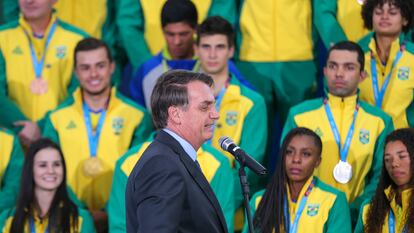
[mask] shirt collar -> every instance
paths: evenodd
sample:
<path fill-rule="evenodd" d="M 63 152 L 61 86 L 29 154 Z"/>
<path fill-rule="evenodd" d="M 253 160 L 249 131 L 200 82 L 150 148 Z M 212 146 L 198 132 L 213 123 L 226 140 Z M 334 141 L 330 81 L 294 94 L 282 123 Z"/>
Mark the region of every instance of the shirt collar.
<path fill-rule="evenodd" d="M 197 153 L 193 146 L 188 142 L 180 136 L 174 132 L 166 128 L 162 129 L 175 139 L 177 140 L 184 150 L 190 157 L 193 161 L 196 161 L 197 155 Z"/>

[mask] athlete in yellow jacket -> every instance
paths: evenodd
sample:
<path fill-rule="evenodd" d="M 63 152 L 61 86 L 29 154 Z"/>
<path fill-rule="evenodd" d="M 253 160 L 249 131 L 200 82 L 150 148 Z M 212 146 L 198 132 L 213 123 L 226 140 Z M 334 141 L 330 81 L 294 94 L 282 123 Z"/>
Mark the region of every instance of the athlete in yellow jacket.
<path fill-rule="evenodd" d="M 152 130 L 152 123 L 149 115 L 144 109 L 118 93 L 116 89 L 111 87 L 110 78 L 115 66 L 108 47 L 105 43 L 97 39 L 90 38 L 80 41 L 75 49 L 75 70 L 81 87 L 74 92 L 73 97 L 69 99 L 49 115 L 45 126 L 44 135 L 59 143 L 64 154 L 67 166 L 67 179 L 69 187 L 73 190 L 79 200 L 93 212 L 94 218 L 99 214 L 105 214 L 103 210 L 108 200 L 112 181 L 113 171 L 115 167 L 116 160 L 132 146 L 142 142 L 148 137 Z"/>
<path fill-rule="evenodd" d="M 87 35 L 76 28 L 61 21 L 52 12 L 53 1 L 35 2 L 19 1 L 22 14 L 19 20 L 5 25 L 0 28 L 0 101 L 2 106 L 8 109 L 8 114 L 3 114 L 0 118 L 0 124 L 8 128 L 13 128 L 14 121 L 23 120 L 38 121 L 42 119 L 46 112 L 53 109 L 67 97 L 77 84 L 72 75 L 73 65 L 73 50 L 77 42 Z M 26 125 L 18 124 L 25 126 L 20 134 L 25 134 Z"/>
<path fill-rule="evenodd" d="M 291 109 L 282 133 L 283 137 L 291 129 L 299 126 L 308 128 L 316 132 L 321 138 L 323 143 L 322 160 L 320 165 L 313 173 L 324 182 L 344 192 L 350 204 L 352 217 L 355 222 L 361 203 L 366 199 L 370 198 L 373 194 L 377 184 L 381 169 L 382 163 L 383 145 L 385 137 L 393 128 L 391 118 L 379 109 L 360 100 L 357 91 L 358 84 L 364 79 L 363 73 L 364 57 L 361 48 L 353 42 L 341 42 L 330 48 L 327 64 L 324 70 L 327 81 L 329 92 L 325 98 L 310 100 L 296 106 Z"/>

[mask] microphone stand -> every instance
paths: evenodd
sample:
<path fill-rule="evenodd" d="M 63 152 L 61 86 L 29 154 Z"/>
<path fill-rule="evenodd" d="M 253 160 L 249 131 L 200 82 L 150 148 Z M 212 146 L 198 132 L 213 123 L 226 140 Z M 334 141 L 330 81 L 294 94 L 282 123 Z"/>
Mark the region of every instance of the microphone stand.
<path fill-rule="evenodd" d="M 240 159 L 236 157 L 236 159 L 239 163 L 240 164 L 239 173 L 240 182 L 243 195 L 244 199 L 244 203 L 246 211 L 247 219 L 248 219 L 249 233 L 254 233 L 254 229 L 252 217 L 251 215 L 250 204 L 249 191 L 250 193 L 249 182 L 248 184 L 246 173 L 244 167 L 245 169 L 245 163 L 244 159 Z"/>

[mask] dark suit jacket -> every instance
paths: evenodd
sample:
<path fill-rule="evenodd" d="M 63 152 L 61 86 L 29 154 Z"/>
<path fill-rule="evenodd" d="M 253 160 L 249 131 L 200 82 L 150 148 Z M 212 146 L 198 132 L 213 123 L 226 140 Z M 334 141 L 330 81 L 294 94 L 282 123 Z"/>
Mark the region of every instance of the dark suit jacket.
<path fill-rule="evenodd" d="M 167 133 L 163 131 L 159 131 L 154 141 L 147 149 L 137 163 L 129 177 L 126 190 L 126 221 L 128 233 L 165 233 L 169 232 L 198 233 L 217 233 L 227 232 L 227 228 L 221 208 L 208 182 L 201 171 L 177 141 Z"/>

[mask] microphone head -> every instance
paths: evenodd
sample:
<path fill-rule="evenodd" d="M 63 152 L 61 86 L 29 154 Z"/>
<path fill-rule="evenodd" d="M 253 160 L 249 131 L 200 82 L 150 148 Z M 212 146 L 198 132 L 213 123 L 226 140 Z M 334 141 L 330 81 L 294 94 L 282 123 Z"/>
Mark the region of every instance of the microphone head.
<path fill-rule="evenodd" d="M 219 138 L 219 144 L 222 149 L 226 151 L 227 151 L 229 146 L 234 143 L 230 138 L 226 136 L 223 136 Z"/>

